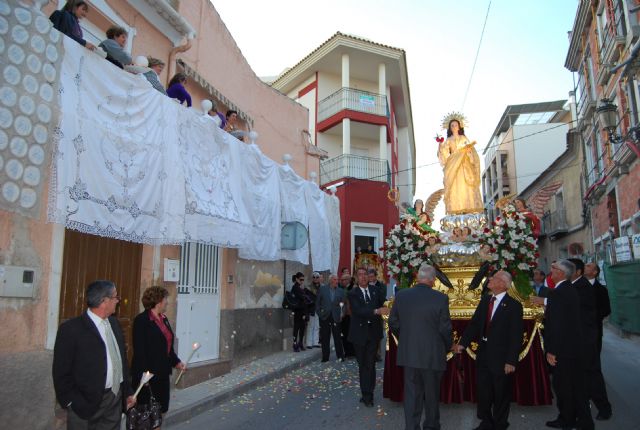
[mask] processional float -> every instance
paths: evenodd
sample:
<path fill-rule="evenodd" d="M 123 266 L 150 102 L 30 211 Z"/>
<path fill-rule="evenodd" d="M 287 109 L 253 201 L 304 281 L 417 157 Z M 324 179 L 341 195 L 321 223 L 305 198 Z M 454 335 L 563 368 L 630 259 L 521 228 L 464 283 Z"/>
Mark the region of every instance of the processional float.
<path fill-rule="evenodd" d="M 513 399 L 523 405 L 551 404 L 551 392 L 543 351 L 543 316 L 541 308 L 532 306 L 527 299 L 533 291 L 528 277 L 535 266 L 538 255 L 537 238 L 539 219 L 521 203 L 517 209 L 509 201 L 512 195 L 499 202 L 500 213 L 491 223 L 487 220 L 479 190 L 480 180 L 480 161 L 474 145 L 464 134 L 465 117 L 454 111 L 443 119 L 443 129 L 447 131 L 447 138 L 437 136 L 438 157 L 444 171 L 444 188 L 433 193 L 425 202 L 419 200 L 401 216 L 400 222 L 389 231 L 384 245 L 386 269 L 397 281 L 398 288 L 411 288 L 421 264 L 428 263 L 437 268 L 437 280 L 434 288 L 448 295 L 455 343 L 459 341 L 479 302 L 490 276 L 495 270 L 502 269 L 511 273 L 514 281 L 507 293 L 523 304 L 525 322 L 519 364 L 515 373 Z M 441 384 L 441 401 L 447 403 L 475 401 L 475 354 L 478 344 L 472 343 L 466 352 L 456 357 L 450 352 L 447 357 L 448 365 Z M 387 346 L 384 375 L 383 396 L 395 401 L 403 401 L 403 369 L 396 365 L 397 341 L 387 328 Z M 440 232 L 431 227 L 434 209 L 443 198 L 447 214 L 441 220 Z M 387 304 L 393 307 L 393 298 Z"/>

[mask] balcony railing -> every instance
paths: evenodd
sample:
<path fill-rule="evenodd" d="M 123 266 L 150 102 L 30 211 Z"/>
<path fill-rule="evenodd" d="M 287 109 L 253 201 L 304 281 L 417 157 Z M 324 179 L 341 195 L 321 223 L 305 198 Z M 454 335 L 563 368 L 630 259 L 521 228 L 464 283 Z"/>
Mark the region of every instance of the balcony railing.
<path fill-rule="evenodd" d="M 544 215 L 542 221 L 542 225 L 544 234 L 548 236 L 554 236 L 562 233 L 566 233 L 568 230 L 566 219 L 566 213 L 565 209 L 560 209 L 553 212 L 550 212 Z"/>
<path fill-rule="evenodd" d="M 386 97 L 383 95 L 355 89 L 351 88 L 342 88 L 335 92 L 319 102 L 318 107 L 318 116 L 317 121 L 320 122 L 334 115 L 343 110 L 349 110 L 381 116 L 388 117 L 388 111 Z"/>
<path fill-rule="evenodd" d="M 620 2 L 614 0 L 614 18 L 613 22 L 608 22 L 603 30 L 602 41 L 600 48 L 600 58 L 605 63 L 612 64 L 619 59 L 620 49 L 626 42 L 627 30 L 625 12 Z M 605 65 L 603 68 L 607 68 Z"/>
<path fill-rule="evenodd" d="M 322 162 L 320 168 L 320 185 L 324 185 L 337 180 L 348 177 L 383 182 L 391 183 L 391 174 L 387 160 L 380 159 L 363 156 L 344 154 Z"/>

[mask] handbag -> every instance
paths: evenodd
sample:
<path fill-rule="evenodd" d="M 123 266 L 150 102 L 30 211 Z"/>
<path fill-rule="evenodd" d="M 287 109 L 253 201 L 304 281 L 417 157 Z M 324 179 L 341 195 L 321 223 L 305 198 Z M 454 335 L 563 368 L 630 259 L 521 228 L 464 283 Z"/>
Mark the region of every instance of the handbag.
<path fill-rule="evenodd" d="M 299 302 L 296 297 L 295 297 L 291 291 L 285 291 L 284 295 L 283 296 L 282 307 L 283 309 L 294 310 L 299 307 Z"/>
<path fill-rule="evenodd" d="M 151 430 L 160 427 L 162 423 L 161 405 L 155 398 L 149 384 L 145 384 L 150 393 L 149 404 L 137 404 L 128 410 L 126 414 L 126 430 Z"/>

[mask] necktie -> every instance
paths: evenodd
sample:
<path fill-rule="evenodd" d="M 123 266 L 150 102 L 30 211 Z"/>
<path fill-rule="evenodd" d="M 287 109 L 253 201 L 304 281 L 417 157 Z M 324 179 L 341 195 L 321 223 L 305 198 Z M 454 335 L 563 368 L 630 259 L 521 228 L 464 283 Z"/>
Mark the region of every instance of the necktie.
<path fill-rule="evenodd" d="M 112 385 L 111 389 L 115 395 L 117 395 L 120 387 L 120 382 L 122 374 L 122 366 L 121 357 L 116 346 L 114 337 L 109 320 L 103 320 L 102 322 L 104 326 L 107 347 L 109 355 L 111 359 L 112 367 Z"/>
<path fill-rule="evenodd" d="M 488 333 L 490 326 L 493 310 L 494 305 L 496 298 L 495 296 L 492 296 L 490 301 L 489 304 L 487 315 L 485 323 L 485 332 L 484 330 L 485 335 L 485 337 Z"/>
<path fill-rule="evenodd" d="M 370 301 L 370 297 L 368 292 L 368 288 L 364 290 L 365 296 L 365 303 L 369 303 Z"/>
<path fill-rule="evenodd" d="M 332 288 L 330 288 L 330 299 L 332 303 L 333 303 L 335 296 L 335 290 Z"/>

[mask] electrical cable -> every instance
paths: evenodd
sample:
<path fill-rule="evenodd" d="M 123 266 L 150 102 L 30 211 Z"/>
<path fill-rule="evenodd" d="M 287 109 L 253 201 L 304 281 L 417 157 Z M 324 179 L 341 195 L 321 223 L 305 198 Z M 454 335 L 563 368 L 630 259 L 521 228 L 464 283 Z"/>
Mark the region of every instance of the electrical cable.
<path fill-rule="evenodd" d="M 461 108 L 461 111 L 463 111 L 472 81 L 476 66 L 485 31 L 486 26 L 490 10 L 491 0 L 490 0 L 487 9 L 481 33 L 479 42 L 471 72 Z"/>

